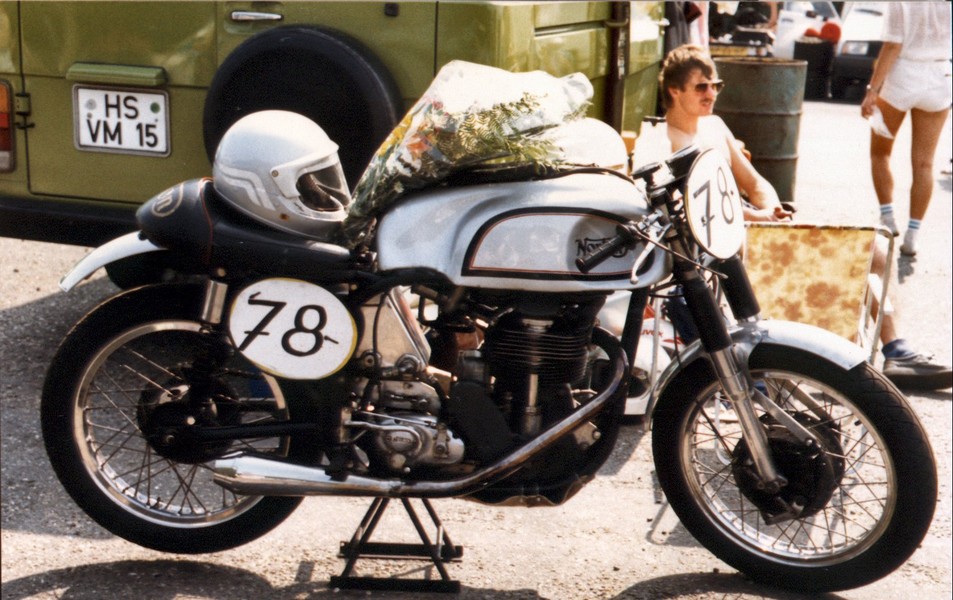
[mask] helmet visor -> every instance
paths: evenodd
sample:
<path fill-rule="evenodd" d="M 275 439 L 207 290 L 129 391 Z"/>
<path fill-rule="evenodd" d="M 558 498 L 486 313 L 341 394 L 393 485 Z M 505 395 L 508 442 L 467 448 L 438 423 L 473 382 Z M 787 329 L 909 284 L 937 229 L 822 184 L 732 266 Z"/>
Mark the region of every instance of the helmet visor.
<path fill-rule="evenodd" d="M 301 202 L 309 209 L 322 212 L 340 210 L 349 204 L 350 196 L 342 169 L 339 163 L 336 162 L 321 169 L 304 174 L 298 180 L 296 186 L 301 198 Z"/>

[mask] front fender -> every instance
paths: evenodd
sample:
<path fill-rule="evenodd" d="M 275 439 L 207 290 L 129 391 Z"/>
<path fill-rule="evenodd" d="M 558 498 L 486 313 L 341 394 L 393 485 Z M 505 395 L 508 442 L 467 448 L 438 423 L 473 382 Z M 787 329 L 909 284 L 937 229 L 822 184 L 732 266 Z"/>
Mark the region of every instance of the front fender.
<path fill-rule="evenodd" d="M 776 345 L 794 347 L 834 363 L 846 370 L 851 369 L 867 359 L 867 352 L 859 346 L 840 336 L 831 332 L 808 324 L 777 320 L 762 320 L 754 322 L 741 323 L 730 331 L 732 342 L 746 348 L 749 354 L 758 344 L 765 343 Z M 655 385 L 646 411 L 646 415 L 651 415 L 658 398 L 673 380 L 692 363 L 705 355 L 700 342 L 696 340 L 677 356 L 660 375 Z"/>
<path fill-rule="evenodd" d="M 162 249 L 151 242 L 141 238 L 139 232 L 133 232 L 110 241 L 94 250 L 79 261 L 60 281 L 59 286 L 64 292 L 72 289 L 99 269 L 110 263 L 132 256 L 162 250 Z"/>

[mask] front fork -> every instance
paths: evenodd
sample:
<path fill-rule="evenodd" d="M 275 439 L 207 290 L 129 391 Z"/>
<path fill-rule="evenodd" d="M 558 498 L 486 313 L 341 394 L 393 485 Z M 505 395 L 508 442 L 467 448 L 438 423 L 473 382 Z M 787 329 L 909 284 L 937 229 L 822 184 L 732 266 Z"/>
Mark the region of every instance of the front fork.
<path fill-rule="evenodd" d="M 753 387 L 747 360 L 732 343 L 725 320 L 711 287 L 703 279 L 697 266 L 688 261 L 676 260 L 676 275 L 683 288 L 685 300 L 697 326 L 701 343 L 710 358 L 710 362 L 725 394 L 739 418 L 739 422 L 751 453 L 754 468 L 766 493 L 776 493 L 788 482 L 777 470 L 772 459 L 766 432 L 754 409 L 753 396 L 760 393 Z M 760 308 L 740 258 L 736 256 L 721 262 L 716 271 L 724 276 L 721 284 L 730 308 L 736 319 L 750 321 L 759 319 Z"/>

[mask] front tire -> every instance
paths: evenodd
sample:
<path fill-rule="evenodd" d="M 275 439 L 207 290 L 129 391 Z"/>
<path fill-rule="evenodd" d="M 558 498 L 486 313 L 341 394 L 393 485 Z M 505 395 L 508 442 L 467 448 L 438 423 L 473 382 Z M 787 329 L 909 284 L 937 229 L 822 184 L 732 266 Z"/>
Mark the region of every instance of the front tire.
<path fill-rule="evenodd" d="M 282 392 L 275 380 L 261 373 L 236 354 L 219 363 L 209 378 L 200 379 L 207 392 L 198 399 L 196 367 L 212 353 L 229 354 L 222 340 L 204 331 L 196 319 L 202 296 L 198 285 L 166 285 L 139 289 L 116 296 L 93 310 L 73 328 L 58 350 L 50 366 L 43 391 L 41 410 L 43 438 L 54 470 L 69 495 L 91 518 L 114 534 L 142 546 L 165 552 L 201 553 L 225 550 L 255 539 L 281 523 L 298 505 L 302 498 L 238 496 L 212 482 L 210 462 L 236 450 L 249 450 L 274 456 L 288 456 L 291 442 L 285 437 L 205 443 L 178 440 L 168 433 L 189 419 L 201 425 L 237 425 L 241 423 L 282 421 L 290 419 Z"/>
<path fill-rule="evenodd" d="M 663 393 L 653 417 L 653 450 L 658 479 L 674 511 L 692 535 L 718 557 L 758 582 L 802 591 L 825 592 L 862 586 L 890 574 L 916 550 L 931 523 L 937 495 L 936 466 L 923 426 L 897 389 L 865 362 L 848 371 L 806 352 L 794 348 L 762 344 L 755 348 L 748 364 L 754 379 L 773 401 L 814 432 L 826 449 L 824 461 L 806 459 L 801 447 L 775 423 L 768 442 L 775 462 L 805 509 L 798 517 L 772 519 L 767 500 L 746 479 L 743 465 L 748 453 L 738 425 L 706 361 L 698 360 Z M 762 414 L 762 422 L 770 426 L 773 420 Z"/>

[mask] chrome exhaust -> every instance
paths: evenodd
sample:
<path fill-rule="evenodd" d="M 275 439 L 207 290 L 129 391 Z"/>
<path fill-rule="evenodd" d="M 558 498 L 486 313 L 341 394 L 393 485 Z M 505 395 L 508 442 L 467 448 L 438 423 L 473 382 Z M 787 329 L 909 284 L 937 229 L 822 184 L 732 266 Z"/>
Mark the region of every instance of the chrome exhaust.
<path fill-rule="evenodd" d="M 399 479 L 380 479 L 349 475 L 343 479 L 331 478 L 322 467 L 307 467 L 259 457 L 242 456 L 217 460 L 213 465 L 213 481 L 235 493 L 245 495 L 296 496 L 324 495 L 435 498 L 464 495 L 474 492 L 509 475 L 560 439 L 598 414 L 619 391 L 627 366 L 624 354 L 617 345 L 608 344 L 602 347 L 613 352 L 610 358 L 614 366 L 611 385 L 573 413 L 556 423 L 530 442 L 493 464 L 461 478 L 444 481 L 409 482 Z M 598 329 L 593 334 L 611 335 Z"/>
<path fill-rule="evenodd" d="M 220 459 L 213 463 L 213 481 L 236 493 L 246 495 L 294 496 L 315 495 L 364 496 L 390 496 L 393 489 L 401 484 L 400 480 L 384 480 L 350 475 L 344 480 L 333 479 L 320 467 L 309 467 L 253 456 L 241 456 L 236 458 Z"/>

